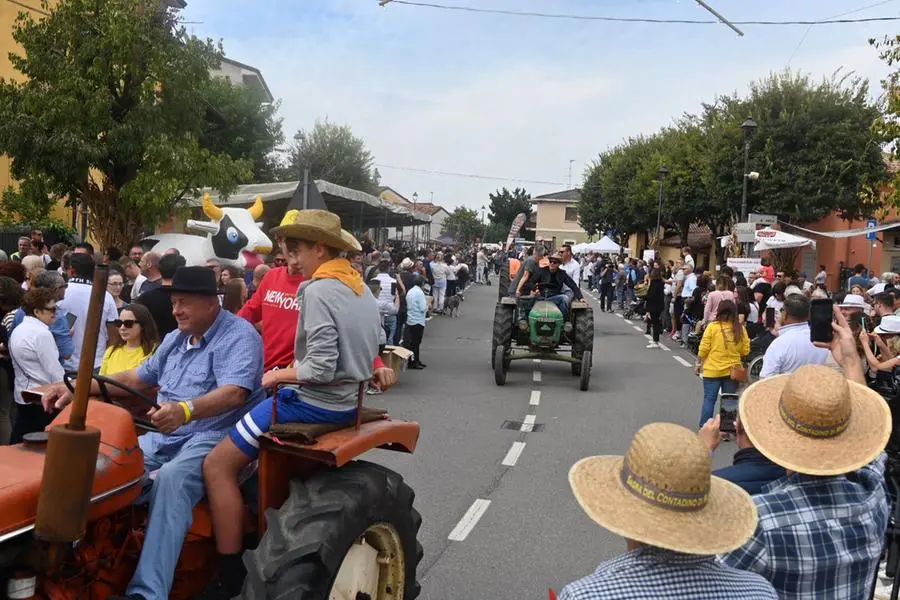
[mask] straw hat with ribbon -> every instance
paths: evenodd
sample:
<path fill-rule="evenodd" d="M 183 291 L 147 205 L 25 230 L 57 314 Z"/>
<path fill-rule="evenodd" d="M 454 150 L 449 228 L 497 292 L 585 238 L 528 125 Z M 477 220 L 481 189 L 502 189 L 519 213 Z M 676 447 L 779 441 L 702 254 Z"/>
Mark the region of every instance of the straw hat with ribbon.
<path fill-rule="evenodd" d="M 361 251 L 361 245 L 352 234 L 341 228 L 340 218 L 335 214 L 328 211 L 317 209 L 308 209 L 304 210 L 291 210 L 286 213 L 280 225 L 272 230 L 273 235 L 314 242 L 321 242 L 327 246 L 342 251 Z"/>
<path fill-rule="evenodd" d="M 804 365 L 791 374 L 772 377 L 755 382 L 742 395 L 739 408 L 741 422 L 753 445 L 764 455 L 777 464 L 791 471 L 810 475 L 829 476 L 849 473 L 869 463 L 883 451 L 891 432 L 891 415 L 889 407 L 879 394 L 862 385 L 848 380 L 838 371 L 822 365 Z"/>
<path fill-rule="evenodd" d="M 709 450 L 695 433 L 681 426 L 667 423 L 650 423 L 636 433 L 625 456 L 595 456 L 582 459 L 569 470 L 569 481 L 576 499 L 588 516 L 605 528 L 623 537 L 654 546 L 689 554 L 710 555 L 731 551 L 741 546 L 754 533 L 758 518 L 756 507 L 749 495 L 736 485 L 712 475 Z"/>

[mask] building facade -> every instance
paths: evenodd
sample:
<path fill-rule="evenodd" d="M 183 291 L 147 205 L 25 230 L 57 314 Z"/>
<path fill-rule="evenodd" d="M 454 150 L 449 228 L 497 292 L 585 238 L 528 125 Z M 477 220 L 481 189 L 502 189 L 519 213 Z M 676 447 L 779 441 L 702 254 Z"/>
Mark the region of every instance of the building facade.
<path fill-rule="evenodd" d="M 550 249 L 555 249 L 564 244 L 574 244 L 589 241 L 590 235 L 579 225 L 578 214 L 578 204 L 581 198 L 581 189 L 575 188 L 569 190 L 538 196 L 531 199 L 535 212 L 535 241 L 543 241 Z"/>
<path fill-rule="evenodd" d="M 384 201 L 399 205 L 431 216 L 431 223 L 397 228 L 388 232 L 387 238 L 410 242 L 414 239 L 419 243 L 427 243 L 435 241 L 442 235 L 443 223 L 450 213 L 444 208 L 437 204 L 422 202 L 413 202 L 392 188 L 383 185 L 379 192 L 379 198 Z"/>

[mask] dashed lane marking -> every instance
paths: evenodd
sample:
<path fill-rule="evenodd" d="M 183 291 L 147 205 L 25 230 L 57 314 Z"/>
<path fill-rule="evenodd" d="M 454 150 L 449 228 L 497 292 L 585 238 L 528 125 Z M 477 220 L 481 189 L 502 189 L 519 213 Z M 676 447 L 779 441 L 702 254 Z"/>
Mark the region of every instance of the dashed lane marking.
<path fill-rule="evenodd" d="M 540 403 L 541 391 L 537 390 L 532 390 L 529 403 L 532 406 L 538 406 Z"/>
<path fill-rule="evenodd" d="M 668 352 L 671 352 L 671 349 L 667 346 L 661 343 L 659 344 L 662 349 Z"/>
<path fill-rule="evenodd" d="M 501 464 L 504 466 L 511 467 L 515 466 L 525 447 L 525 442 L 517 442 L 512 442 L 512 446 L 504 458 Z"/>
<path fill-rule="evenodd" d="M 614 313 L 617 317 L 624 318 L 624 315 L 620 313 L 615 313 L 614 311 L 613 315 Z"/>
<path fill-rule="evenodd" d="M 536 415 L 530 414 L 525 416 L 520 431 L 525 432 L 531 432 L 535 426 Z"/>
<path fill-rule="evenodd" d="M 641 332 L 645 331 L 645 329 L 639 326 L 635 325 L 632 328 L 639 332 Z"/>
<path fill-rule="evenodd" d="M 541 359 L 533 359 L 533 363 L 539 367 L 541 364 Z"/>
<path fill-rule="evenodd" d="M 533 373 L 533 381 L 538 383 L 541 382 L 541 372 L 536 370 Z"/>
<path fill-rule="evenodd" d="M 686 367 L 691 367 L 692 365 L 688 361 L 681 357 L 676 355 L 672 355 L 674 359 L 681 364 Z"/>
<path fill-rule="evenodd" d="M 467 511 L 448 536 L 449 541 L 464 541 L 477 524 L 490 505 L 492 501 L 480 498 L 475 500 Z"/>
<path fill-rule="evenodd" d="M 628 325 L 633 325 L 633 321 L 632 321 L 628 319 L 624 319 L 625 323 L 630 324 Z"/>
<path fill-rule="evenodd" d="M 646 334 L 644 336 L 647 340 L 652 342 L 653 340 L 652 335 Z"/>

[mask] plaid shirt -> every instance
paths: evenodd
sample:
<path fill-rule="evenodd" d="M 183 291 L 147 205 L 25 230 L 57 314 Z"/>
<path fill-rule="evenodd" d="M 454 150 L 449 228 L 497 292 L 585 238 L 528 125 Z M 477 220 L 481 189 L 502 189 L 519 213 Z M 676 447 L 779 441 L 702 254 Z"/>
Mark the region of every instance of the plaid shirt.
<path fill-rule="evenodd" d="M 818 599 L 822 598 L 867 599 L 882 551 L 885 532 L 890 510 L 884 475 L 886 454 L 882 453 L 875 461 L 856 472 L 841 476 L 819 477 L 797 474 L 781 478 L 764 487 L 761 494 L 753 497 L 759 511 L 759 523 L 753 537 L 741 548 L 721 557 L 727 565 L 761 574 L 772 583 L 782 599 Z"/>
<path fill-rule="evenodd" d="M 758 575 L 733 569 L 718 562 L 714 556 L 696 556 L 648 546 L 643 546 L 619 557 L 602 563 L 594 573 L 565 587 L 558 600 L 778 600 L 771 585 Z"/>

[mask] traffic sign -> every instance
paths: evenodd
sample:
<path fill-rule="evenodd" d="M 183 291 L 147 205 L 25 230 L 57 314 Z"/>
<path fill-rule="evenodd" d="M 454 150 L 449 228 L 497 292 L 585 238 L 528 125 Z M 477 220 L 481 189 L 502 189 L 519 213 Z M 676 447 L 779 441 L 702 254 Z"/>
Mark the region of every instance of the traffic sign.
<path fill-rule="evenodd" d="M 751 243 L 755 241 L 756 237 L 756 224 L 752 223 L 735 223 L 734 228 L 738 243 Z"/>
<path fill-rule="evenodd" d="M 778 221 L 777 215 L 762 214 L 756 213 L 750 213 L 748 216 L 748 222 L 751 223 L 763 225 L 768 226 L 776 225 Z"/>
<path fill-rule="evenodd" d="M 866 229 L 871 231 L 867 231 L 866 236 L 866 240 L 872 241 L 876 240 L 876 233 L 874 230 L 878 224 L 875 219 L 869 219 L 866 225 Z"/>

